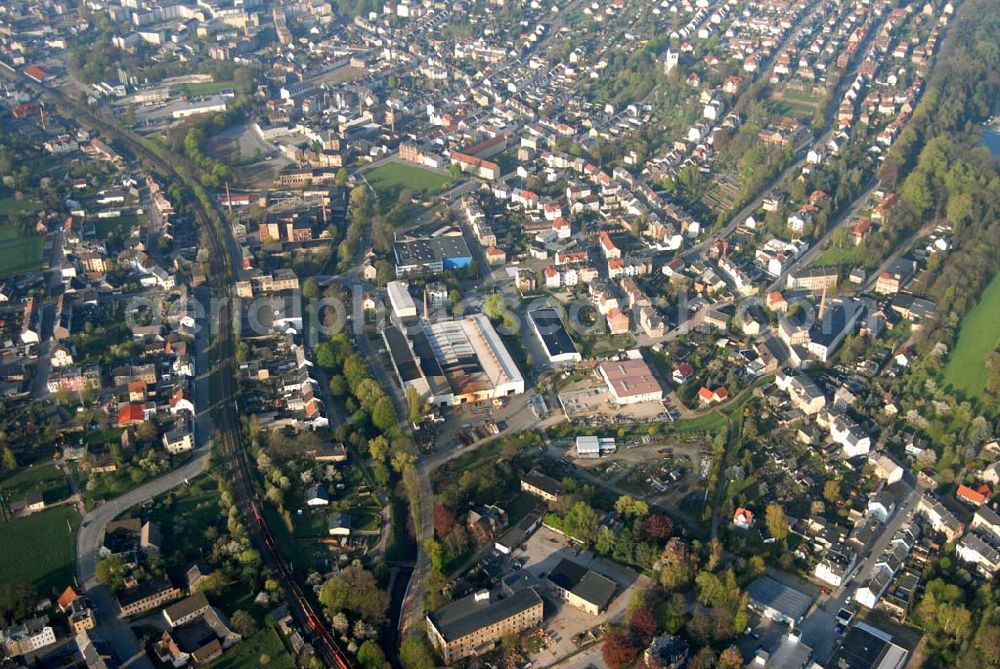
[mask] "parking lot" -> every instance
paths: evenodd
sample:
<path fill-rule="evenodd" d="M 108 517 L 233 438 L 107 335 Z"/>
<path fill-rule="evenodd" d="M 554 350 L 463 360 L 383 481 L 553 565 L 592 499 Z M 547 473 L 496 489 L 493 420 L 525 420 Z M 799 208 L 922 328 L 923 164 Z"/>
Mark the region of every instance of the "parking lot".
<path fill-rule="evenodd" d="M 662 402 L 650 401 L 624 405 L 617 405 L 605 385 L 596 385 L 593 379 L 586 379 L 572 384 L 559 392 L 559 400 L 568 418 L 583 421 L 593 425 L 605 425 L 655 421 L 666 418 L 667 409 Z"/>
<path fill-rule="evenodd" d="M 619 620 L 623 617 L 635 587 L 645 588 L 651 585 L 648 578 L 621 566 L 596 557 L 591 553 L 571 544 L 567 537 L 542 526 L 527 542 L 523 548 L 515 551 L 513 559 L 524 565 L 523 569 L 542 582 L 562 558 L 567 558 L 615 581 L 618 587 L 615 597 L 606 612 L 595 617 L 555 599 L 547 593 L 543 593 L 545 604 L 545 616 L 543 624 L 545 647 L 530 660 L 544 667 L 574 652 L 600 634 L 598 630 L 593 636 L 587 634 L 609 620 Z"/>
<path fill-rule="evenodd" d="M 563 421 L 562 412 L 541 411 L 539 407 L 544 407 L 544 400 L 532 390 L 528 390 L 525 394 L 501 398 L 499 402 L 485 401 L 441 410 L 444 421 L 431 427 L 432 437 L 426 450 L 441 450 L 469 445 L 486 438 L 505 433 L 516 434 L 529 429 L 536 429 Z"/>

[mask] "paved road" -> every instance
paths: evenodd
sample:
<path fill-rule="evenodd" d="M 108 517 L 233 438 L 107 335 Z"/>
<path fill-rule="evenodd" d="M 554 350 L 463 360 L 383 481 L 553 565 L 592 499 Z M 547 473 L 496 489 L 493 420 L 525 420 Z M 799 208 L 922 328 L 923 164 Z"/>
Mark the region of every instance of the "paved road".
<path fill-rule="evenodd" d="M 52 340 L 53 335 L 55 311 L 55 298 L 38 306 L 42 309 L 42 316 L 39 326 L 39 335 L 42 340 L 37 347 L 37 359 L 35 363 L 35 371 L 31 386 L 31 394 L 33 399 L 38 400 L 48 395 L 47 382 L 51 369 L 51 356 L 52 350 L 56 343 Z M 52 234 L 52 245 L 49 259 L 46 283 L 49 294 L 54 298 L 63 292 L 61 268 L 63 257 L 64 234 L 60 228 Z"/>
<path fill-rule="evenodd" d="M 448 450 L 441 450 L 420 459 L 417 464 L 420 486 L 420 525 L 416 530 L 416 541 L 419 549 L 417 562 L 403 606 L 400 617 L 400 629 L 404 634 L 423 618 L 426 574 L 430 567 L 429 560 L 423 548 L 424 541 L 433 537 L 433 490 L 431 478 L 437 468 L 502 436 L 494 435 L 468 445 Z M 536 420 L 524 426 L 524 430 L 538 430 L 561 422 L 565 418 L 559 413 L 542 420 Z"/>
<path fill-rule="evenodd" d="M 876 187 L 877 181 L 863 191 L 850 205 L 839 214 L 837 220 L 828 229 L 819 240 L 796 260 L 766 288 L 765 293 L 780 289 L 786 279 L 792 272 L 800 268 L 807 268 L 819 256 L 823 249 L 824 244 L 831 239 L 835 233 L 849 223 L 859 210 L 865 206 Z"/>
<path fill-rule="evenodd" d="M 836 640 L 835 630 L 836 626 L 835 615 L 853 596 L 858 587 L 863 583 L 875 562 L 881 555 L 895 534 L 907 521 L 911 519 L 922 494 L 921 488 L 915 487 L 900 506 L 893 517 L 889 521 L 862 561 L 857 577 L 846 585 L 836 589 L 828 595 L 821 595 L 800 625 L 803 634 L 802 641 L 814 649 L 815 657 L 825 660 L 833 651 Z"/>
<path fill-rule="evenodd" d="M 117 605 L 111 592 L 96 582 L 95 570 L 99 557 L 98 552 L 107 524 L 120 514 L 135 506 L 181 485 L 201 473 L 207 466 L 209 458 L 209 436 L 212 431 L 209 400 L 208 330 L 203 328 L 196 336 L 194 349 L 197 375 L 194 384 L 194 396 L 197 412 L 195 419 L 195 434 L 197 446 L 191 459 L 187 463 L 163 476 L 99 506 L 85 515 L 77 535 L 77 580 L 93 603 L 100 632 L 112 646 L 125 666 L 137 669 L 152 669 L 152 664 L 128 624 L 118 617 Z"/>
<path fill-rule="evenodd" d="M 204 470 L 208 462 L 208 451 L 204 444 L 195 452 L 194 458 L 186 464 L 160 478 L 150 482 L 96 508 L 85 516 L 77 536 L 77 579 L 94 605 L 101 634 L 109 641 L 123 662 L 123 666 L 146 669 L 152 669 L 152 663 L 140 647 L 137 639 L 126 622 L 118 618 L 116 604 L 112 595 L 106 588 L 98 584 L 94 574 L 99 557 L 98 552 L 106 525 L 121 513 L 146 500 L 162 494 L 184 483 L 185 479 L 193 478 Z"/>

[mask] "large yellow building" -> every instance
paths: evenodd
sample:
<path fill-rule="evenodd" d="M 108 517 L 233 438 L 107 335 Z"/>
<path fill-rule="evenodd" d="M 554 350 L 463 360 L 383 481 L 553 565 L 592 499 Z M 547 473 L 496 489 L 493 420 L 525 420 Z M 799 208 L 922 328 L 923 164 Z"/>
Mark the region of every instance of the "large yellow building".
<path fill-rule="evenodd" d="M 488 591 L 481 591 L 446 605 L 427 615 L 428 635 L 446 665 L 466 657 L 490 650 L 507 634 L 515 634 L 541 624 L 543 616 L 543 601 L 534 589 L 527 588 L 503 599 L 492 598 Z"/>

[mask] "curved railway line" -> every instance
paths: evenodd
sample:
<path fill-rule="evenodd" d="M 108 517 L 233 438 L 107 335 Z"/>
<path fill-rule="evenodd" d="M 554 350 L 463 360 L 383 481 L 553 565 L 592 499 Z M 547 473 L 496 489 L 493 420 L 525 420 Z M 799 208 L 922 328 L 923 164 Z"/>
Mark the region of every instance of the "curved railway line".
<path fill-rule="evenodd" d="M 232 288 L 234 277 L 231 259 L 227 249 L 224 219 L 215 205 L 208 209 L 199 196 L 212 203 L 207 193 L 196 181 L 194 166 L 187 160 L 148 145 L 147 141 L 132 131 L 120 128 L 80 104 L 73 101 L 57 88 L 41 85 L 17 73 L 3 62 L 0 74 L 28 86 L 40 97 L 48 97 L 58 105 L 71 109 L 77 121 L 90 126 L 110 139 L 161 174 L 178 182 L 191 197 L 187 205 L 208 244 L 213 268 L 210 279 L 213 295 L 223 299 L 217 314 L 214 361 L 220 395 L 215 403 L 218 409 L 214 421 L 234 501 L 242 513 L 247 526 L 267 565 L 273 569 L 281 585 L 292 614 L 327 667 L 338 669 L 351 669 L 353 663 L 349 655 L 341 650 L 322 617 L 318 615 L 278 551 L 256 499 L 252 468 L 242 437 L 236 402 L 235 353 Z"/>

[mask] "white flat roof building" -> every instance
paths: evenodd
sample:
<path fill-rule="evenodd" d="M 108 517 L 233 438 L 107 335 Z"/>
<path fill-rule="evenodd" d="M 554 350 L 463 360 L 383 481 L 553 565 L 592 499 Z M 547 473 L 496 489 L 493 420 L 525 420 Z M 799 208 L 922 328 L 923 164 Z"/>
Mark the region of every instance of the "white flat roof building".
<path fill-rule="evenodd" d="M 578 436 L 576 440 L 577 457 L 582 458 L 597 458 L 609 454 L 615 453 L 617 449 L 615 438 L 604 438 L 596 436 Z"/>
<path fill-rule="evenodd" d="M 417 308 L 416 304 L 408 290 L 408 283 L 405 281 L 391 281 L 386 286 L 390 304 L 395 315 L 400 319 L 413 318 L 417 317 Z"/>

